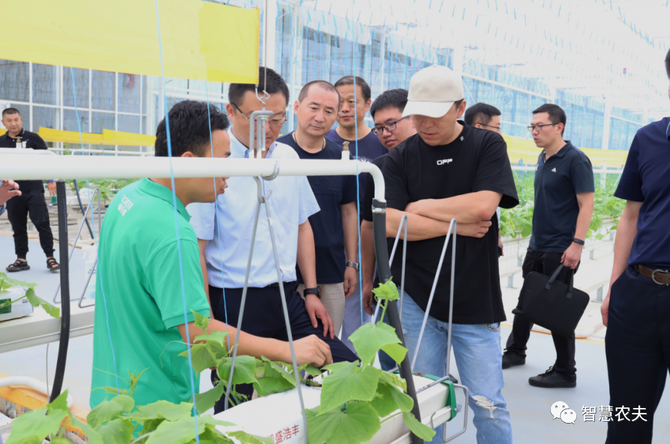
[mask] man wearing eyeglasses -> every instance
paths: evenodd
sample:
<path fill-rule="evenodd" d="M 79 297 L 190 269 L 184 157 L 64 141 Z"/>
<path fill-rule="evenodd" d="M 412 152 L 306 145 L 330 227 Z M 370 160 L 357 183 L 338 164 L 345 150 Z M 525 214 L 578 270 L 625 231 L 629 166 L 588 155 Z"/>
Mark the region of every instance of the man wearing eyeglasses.
<path fill-rule="evenodd" d="M 263 193 L 270 196 L 266 203 L 271 208 L 278 260 L 283 280 L 278 280 L 275 259 L 268 221 L 263 206 L 258 222 L 248 285 L 246 310 L 242 330 L 256 336 L 287 340 L 285 324 L 279 286 L 284 288 L 293 338 L 298 339 L 315 334 L 329 345 L 334 361 L 355 360 L 355 355 L 336 338 L 332 320 L 319 297 L 315 267 L 314 235 L 308 218 L 320 210 L 306 176 L 279 176 L 273 180 L 261 180 Z M 245 280 L 255 218 L 257 197 L 257 184 L 253 177 L 242 176 L 229 178 L 227 192 L 218 196 L 214 204 L 191 204 L 188 209 L 198 240 L 205 285 L 214 317 L 237 328 L 242 294 Z M 250 158 L 255 156 L 249 136 L 249 123 L 252 112 L 266 109 L 273 113 L 265 127 L 265 150 L 256 154 L 266 159 L 300 159 L 294 149 L 276 140 L 285 121 L 289 94 L 288 88 L 282 77 L 270 68 L 259 67 L 259 85 L 230 84 L 227 112 L 232 125 L 229 135 L 231 142 L 231 158 Z M 301 275 L 306 288 L 312 290 L 302 299 L 297 291 L 296 265 L 300 267 Z M 236 388 L 239 393 L 250 396 L 253 389 L 249 384 Z M 217 413 L 224 409 L 224 402 L 221 398 L 214 408 Z M 259 98 L 265 100 L 265 107 Z"/>
<path fill-rule="evenodd" d="M 531 239 L 522 268 L 524 279 L 532 270 L 550 276 L 562 263 L 564 267 L 557 279 L 568 283 L 579 266 L 582 250 L 593 212 L 594 180 L 591 162 L 585 154 L 563 138 L 567 114 L 556 104 L 545 104 L 533 111 L 533 118 L 529 129 L 537 146 L 544 149 L 539 155 L 535 178 L 535 196 Z M 576 388 L 575 339 L 552 334 L 557 355 L 555 363 L 545 373 L 529 378 L 529 384 L 536 387 L 553 388 Z M 503 369 L 525 364 L 527 343 L 533 324 L 519 316 L 515 316 L 512 331 L 507 342 L 502 364 Z"/>

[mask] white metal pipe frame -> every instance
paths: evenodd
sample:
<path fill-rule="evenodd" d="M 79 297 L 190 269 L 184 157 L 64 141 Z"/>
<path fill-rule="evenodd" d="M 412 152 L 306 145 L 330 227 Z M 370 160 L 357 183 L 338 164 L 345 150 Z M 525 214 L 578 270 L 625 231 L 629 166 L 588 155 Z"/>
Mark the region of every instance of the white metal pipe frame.
<path fill-rule="evenodd" d="M 26 150 L 26 154 L 16 154 L 17 149 L 0 149 L 0 179 L 25 180 L 66 179 L 141 178 L 168 178 L 172 175 L 176 178 L 201 177 L 257 176 L 268 178 L 277 174 L 283 176 L 316 176 L 355 175 L 359 173 L 371 173 L 375 184 L 375 199 L 385 203 L 385 186 L 381 170 L 372 163 L 353 160 L 292 160 L 211 158 L 127 157 L 73 156 L 40 155 L 45 152 Z"/>

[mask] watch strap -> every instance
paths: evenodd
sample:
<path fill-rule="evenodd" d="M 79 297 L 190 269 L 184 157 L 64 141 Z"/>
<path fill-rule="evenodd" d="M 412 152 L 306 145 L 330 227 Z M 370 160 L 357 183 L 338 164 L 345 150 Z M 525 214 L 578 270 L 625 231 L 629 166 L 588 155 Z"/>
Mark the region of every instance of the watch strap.
<path fill-rule="evenodd" d="M 316 286 L 318 287 L 309 288 L 305 288 L 303 292 L 303 294 L 306 298 L 307 295 L 313 294 L 317 296 L 319 298 L 321 297 L 320 292 L 320 287 Z"/>
<path fill-rule="evenodd" d="M 349 262 L 351 261 L 346 262 L 346 264 L 347 267 L 352 267 L 357 271 L 359 271 L 359 263 L 357 262 Z"/>
<path fill-rule="evenodd" d="M 585 246 L 585 241 L 577 238 L 573 238 L 572 242 L 575 243 L 576 243 L 583 246 L 584 244 Z"/>

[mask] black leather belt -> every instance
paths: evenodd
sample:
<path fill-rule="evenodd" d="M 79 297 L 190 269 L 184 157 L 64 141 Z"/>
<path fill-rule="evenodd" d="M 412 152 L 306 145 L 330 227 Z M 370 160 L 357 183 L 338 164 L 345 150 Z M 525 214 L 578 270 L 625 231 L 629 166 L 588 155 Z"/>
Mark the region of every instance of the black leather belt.
<path fill-rule="evenodd" d="M 640 274 L 652 280 L 655 284 L 661 285 L 670 286 L 670 274 L 669 270 L 656 269 L 652 269 L 643 265 L 638 265 L 638 270 Z"/>

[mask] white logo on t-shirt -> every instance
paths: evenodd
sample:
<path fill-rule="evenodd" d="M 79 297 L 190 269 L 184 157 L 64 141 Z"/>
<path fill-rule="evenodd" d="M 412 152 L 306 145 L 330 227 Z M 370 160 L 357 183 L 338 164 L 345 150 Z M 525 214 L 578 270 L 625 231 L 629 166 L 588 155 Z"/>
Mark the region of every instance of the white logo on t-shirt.
<path fill-rule="evenodd" d="M 555 173 L 556 172 L 557 172 L 556 168 L 553 168 L 551 171 Z"/>
<path fill-rule="evenodd" d="M 437 165 L 439 166 L 453 162 L 453 159 L 450 158 L 448 159 L 437 160 Z"/>
<path fill-rule="evenodd" d="M 133 204 L 127 197 L 128 196 L 124 196 L 121 203 L 117 208 L 119 212 L 120 212 L 122 216 L 125 216 L 126 212 L 131 208 L 132 208 Z"/>

